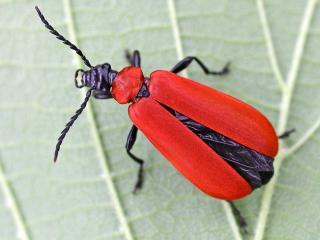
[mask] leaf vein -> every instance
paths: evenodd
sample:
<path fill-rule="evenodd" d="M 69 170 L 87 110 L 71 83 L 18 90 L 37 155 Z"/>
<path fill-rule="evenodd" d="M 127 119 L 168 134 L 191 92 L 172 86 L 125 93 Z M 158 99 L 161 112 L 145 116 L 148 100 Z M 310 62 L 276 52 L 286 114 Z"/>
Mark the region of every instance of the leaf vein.
<path fill-rule="evenodd" d="M 274 46 L 269 27 L 268 22 L 266 15 L 265 8 L 263 2 L 263 0 L 257 0 L 256 2 L 261 23 L 264 35 L 270 61 L 271 66 L 273 70 L 275 77 L 281 89 L 284 90 L 285 86 L 284 79 L 281 73 L 276 55 Z"/>
<path fill-rule="evenodd" d="M 291 65 L 287 77 L 287 79 L 283 93 L 278 127 L 278 132 L 284 132 L 287 124 L 291 101 L 298 73 L 300 66 L 303 53 L 311 22 L 317 2 L 317 0 L 309 0 L 306 7 L 302 20 L 292 59 Z M 253 240 L 260 240 L 264 239 L 265 228 L 267 223 L 268 217 L 270 210 L 272 198 L 275 188 L 276 183 L 281 165 L 284 158 L 284 152 L 280 151 L 277 158 L 275 159 L 274 172 L 274 176 L 270 182 L 266 187 L 262 197 L 260 213 L 259 213 L 255 235 Z"/>
<path fill-rule="evenodd" d="M 31 238 L 29 230 L 26 223 L 25 224 L 25 219 L 22 213 L 22 211 L 18 203 L 18 200 L 10 184 L 5 175 L 4 167 L 3 166 L 1 162 L 0 163 L 0 187 L 1 185 L 7 202 L 7 208 L 11 210 L 13 217 L 13 219 L 16 224 L 17 230 L 18 230 L 17 237 L 21 239 L 22 240 L 31 240 Z"/>
<path fill-rule="evenodd" d="M 289 148 L 285 154 L 285 158 L 289 157 L 291 155 L 295 152 L 309 140 L 313 135 L 320 127 L 320 115 L 319 117 L 316 121 L 305 133 L 294 145 Z"/>
<path fill-rule="evenodd" d="M 110 195 L 114 204 L 115 211 L 119 221 L 122 226 L 122 230 L 126 239 L 128 240 L 132 240 L 134 239 L 133 235 L 126 218 L 120 198 L 115 185 L 112 179 L 110 167 L 109 167 L 106 154 L 104 150 L 102 140 L 100 136 L 93 109 L 92 105 L 89 101 L 86 110 L 89 121 L 94 139 L 95 145 L 97 148 L 99 158 L 103 173 L 103 176 L 110 192 Z M 64 0 L 64 6 L 68 21 L 68 28 L 71 39 L 71 41 L 78 45 L 77 39 L 77 35 L 75 29 L 70 0 Z M 76 57 L 77 66 L 80 67 L 82 66 L 80 59 Z M 84 98 L 85 92 L 83 89 L 82 94 Z"/>

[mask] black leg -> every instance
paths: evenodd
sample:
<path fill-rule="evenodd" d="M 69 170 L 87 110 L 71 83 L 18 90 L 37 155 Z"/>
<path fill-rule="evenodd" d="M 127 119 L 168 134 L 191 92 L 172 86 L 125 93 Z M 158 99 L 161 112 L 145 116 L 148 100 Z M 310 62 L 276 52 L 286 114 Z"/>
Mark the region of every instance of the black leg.
<path fill-rule="evenodd" d="M 133 154 L 130 151 L 135 143 L 138 130 L 136 126 L 134 125 L 133 125 L 128 135 L 126 145 L 126 149 L 128 154 L 135 162 L 139 164 L 139 168 L 138 175 L 136 183 L 134 187 L 133 193 L 135 193 L 140 190 L 143 186 L 144 178 L 144 174 L 143 169 L 144 161 Z"/>
<path fill-rule="evenodd" d="M 126 58 L 128 62 L 129 62 L 131 66 L 140 67 L 141 65 L 141 61 L 140 52 L 138 50 L 134 50 L 133 54 L 131 56 L 131 54 L 128 49 L 127 51 L 126 49 L 125 54 Z"/>
<path fill-rule="evenodd" d="M 131 66 L 132 64 L 131 59 L 132 57 L 130 52 L 127 48 L 125 51 L 125 57 L 127 61 Z"/>
<path fill-rule="evenodd" d="M 223 75 L 228 73 L 229 72 L 229 68 L 230 62 L 227 63 L 221 71 L 212 71 L 208 69 L 203 62 L 196 57 L 192 56 L 188 56 L 177 63 L 170 71 L 174 73 L 177 73 L 187 68 L 193 60 L 196 61 L 205 73 L 205 74 L 218 75 Z"/>
<path fill-rule="evenodd" d="M 232 201 L 226 201 L 230 204 L 232 211 L 236 218 L 240 228 L 243 232 L 243 233 L 247 234 L 248 233 L 247 228 L 247 224 L 243 216 L 242 216 L 240 211 L 239 210 Z"/>
<path fill-rule="evenodd" d="M 134 50 L 132 60 L 132 65 L 136 67 L 140 67 L 141 65 L 141 61 L 140 52 L 138 50 Z"/>
<path fill-rule="evenodd" d="M 280 139 L 284 139 L 290 137 L 290 136 L 294 131 L 295 133 L 295 128 L 288 130 L 283 133 L 277 137 Z"/>

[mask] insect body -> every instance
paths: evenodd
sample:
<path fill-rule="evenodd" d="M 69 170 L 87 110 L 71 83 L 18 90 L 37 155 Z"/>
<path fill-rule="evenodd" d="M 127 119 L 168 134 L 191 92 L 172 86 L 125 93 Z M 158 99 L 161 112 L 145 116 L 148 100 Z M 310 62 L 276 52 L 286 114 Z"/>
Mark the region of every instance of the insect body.
<path fill-rule="evenodd" d="M 54 159 L 56 161 L 61 144 L 66 134 L 74 122 L 84 109 L 91 95 L 98 99 L 106 99 L 113 98 L 120 104 L 130 104 L 128 112 L 133 124 L 128 136 L 126 147 L 127 152 L 132 159 L 139 164 L 138 179 L 135 186 L 135 191 L 141 188 L 143 183 L 143 160 L 134 155 L 131 151 L 136 139 L 139 128 L 149 140 L 187 179 L 204 192 L 213 197 L 228 200 L 233 200 L 241 198 L 249 194 L 255 189 L 267 183 L 273 175 L 273 159 L 278 151 L 278 138 L 270 122 L 257 110 L 245 103 L 226 94 L 198 83 L 186 78 L 180 77 L 177 73 L 188 67 L 192 61 L 196 62 L 206 74 L 219 75 L 228 73 L 228 64 L 220 71 L 210 71 L 197 57 L 187 57 L 175 65 L 170 71 L 158 70 L 154 72 L 148 77 L 144 77 L 140 64 L 140 55 L 138 51 L 134 51 L 132 55 L 127 54 L 130 65 L 117 72 L 107 63 L 93 67 L 80 50 L 56 31 L 47 21 L 37 7 L 35 7 L 42 21 L 52 34 L 76 51 L 90 69 L 86 71 L 81 69 L 77 70 L 75 74 L 75 84 L 77 88 L 88 87 L 87 96 L 79 109 L 66 125 L 59 138 L 56 148 Z"/>
<path fill-rule="evenodd" d="M 167 159 L 185 176 L 200 189 L 208 194 L 217 198 L 231 200 L 243 197 L 250 193 L 253 189 L 267 183 L 273 174 L 272 161 L 278 150 L 278 139 L 271 125 L 263 115 L 253 108 L 246 104 L 225 94 L 190 80 L 166 71 L 156 71 L 151 74 L 148 88 L 150 93 L 149 97 L 141 99 L 129 106 L 129 115 L 133 122 Z"/>

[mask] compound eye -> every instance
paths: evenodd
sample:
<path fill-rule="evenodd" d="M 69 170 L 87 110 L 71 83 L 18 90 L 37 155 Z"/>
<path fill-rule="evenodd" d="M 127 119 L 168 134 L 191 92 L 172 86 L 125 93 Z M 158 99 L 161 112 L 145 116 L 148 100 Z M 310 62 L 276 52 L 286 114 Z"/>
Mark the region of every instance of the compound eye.
<path fill-rule="evenodd" d="M 74 77 L 75 85 L 77 88 L 81 88 L 85 86 L 82 79 L 83 76 L 85 71 L 81 69 L 78 69 L 75 73 L 75 79 Z"/>

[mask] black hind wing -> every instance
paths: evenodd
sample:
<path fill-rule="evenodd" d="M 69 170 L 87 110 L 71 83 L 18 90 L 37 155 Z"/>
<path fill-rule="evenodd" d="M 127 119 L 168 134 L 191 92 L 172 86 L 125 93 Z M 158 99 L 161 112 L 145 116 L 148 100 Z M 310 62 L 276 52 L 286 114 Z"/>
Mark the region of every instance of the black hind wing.
<path fill-rule="evenodd" d="M 265 184 L 269 182 L 274 173 L 273 168 L 273 158 L 264 155 L 246 147 L 208 128 L 177 112 L 170 109 L 169 111 L 173 114 L 185 125 L 192 131 L 208 145 L 217 153 L 240 174 L 243 178 L 247 180 L 250 185 L 254 188 L 258 188 Z"/>

